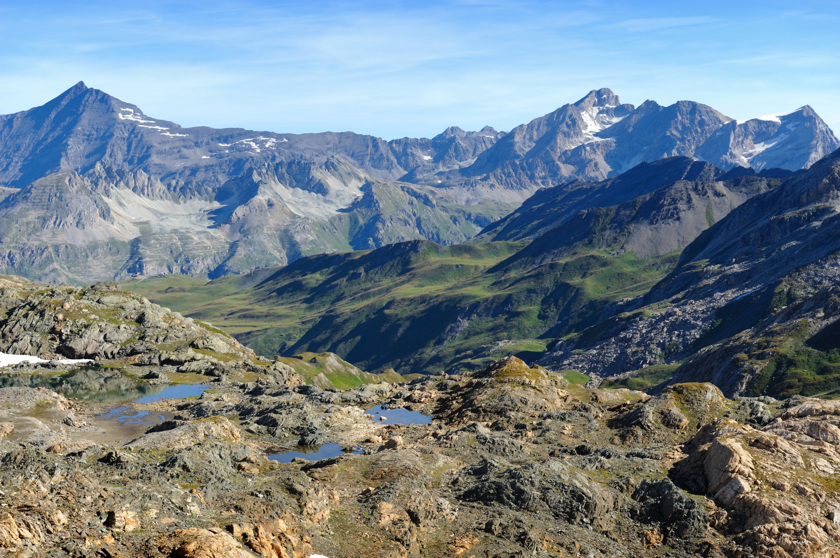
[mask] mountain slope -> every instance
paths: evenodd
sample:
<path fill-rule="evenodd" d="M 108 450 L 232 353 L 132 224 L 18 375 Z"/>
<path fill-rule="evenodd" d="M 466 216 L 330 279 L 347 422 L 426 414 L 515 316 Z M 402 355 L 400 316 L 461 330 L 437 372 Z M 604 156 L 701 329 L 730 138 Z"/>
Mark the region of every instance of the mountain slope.
<path fill-rule="evenodd" d="M 224 326 L 262 354 L 330 351 L 373 372 L 394 368 L 402 374 L 467 367 L 512 352 L 539 355 L 553 339 L 598 322 L 601 315 L 624 299 L 643 295 L 675 265 L 678 251 L 717 218 L 721 218 L 746 199 L 772 188 L 777 181 L 751 176 L 716 183 L 711 177 L 723 175 L 719 168 L 685 159 L 671 159 L 641 167 L 617 178 L 580 188 L 591 195 L 576 201 L 583 205 L 552 206 L 548 199 L 530 209 L 540 208 L 548 216 L 538 222 L 560 224 L 530 239 L 517 242 L 475 242 L 447 247 L 428 242 L 399 243 L 371 251 L 303 258 L 286 267 L 233 278 L 222 278 L 207 284 L 191 283 L 191 296 L 178 289 L 167 293 L 170 284 L 166 278 L 140 282 L 132 286 L 148 297 Z M 586 207 L 584 201 L 595 204 L 628 199 L 619 205 Z M 513 224 L 528 221 L 513 219 L 506 229 L 513 236 Z M 562 210 L 568 214 L 565 224 L 557 218 Z M 386 347 L 369 340 L 388 340 Z M 566 203 L 562 195 L 554 204 Z"/>
<path fill-rule="evenodd" d="M 804 172 L 784 180 L 780 186 L 746 202 L 701 235 L 683 251 L 677 268 L 647 295 L 601 325 L 560 345 L 550 360 L 559 365 L 594 371 L 607 375 L 629 371 L 664 361 L 683 362 L 674 378 L 713 381 L 727 393 L 811 393 L 827 391 L 840 386 L 840 375 L 833 366 L 837 361 L 835 331 L 840 312 L 837 283 L 840 223 L 840 152 L 835 152 Z"/>

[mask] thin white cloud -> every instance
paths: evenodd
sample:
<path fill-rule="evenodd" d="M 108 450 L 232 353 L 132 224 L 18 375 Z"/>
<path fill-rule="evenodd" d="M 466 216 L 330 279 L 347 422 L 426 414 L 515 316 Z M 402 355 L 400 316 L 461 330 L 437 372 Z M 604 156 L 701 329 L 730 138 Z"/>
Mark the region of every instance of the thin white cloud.
<path fill-rule="evenodd" d="M 720 23 L 721 19 L 705 16 L 696 16 L 692 17 L 669 17 L 647 18 L 632 19 L 621 21 L 610 26 L 632 33 L 640 33 L 667 30 L 679 28 L 706 25 Z"/>

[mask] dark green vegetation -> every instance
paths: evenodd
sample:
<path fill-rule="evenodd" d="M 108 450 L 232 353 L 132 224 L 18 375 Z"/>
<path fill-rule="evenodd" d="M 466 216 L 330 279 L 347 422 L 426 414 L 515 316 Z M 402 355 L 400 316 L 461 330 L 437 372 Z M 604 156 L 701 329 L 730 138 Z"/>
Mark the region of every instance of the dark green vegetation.
<path fill-rule="evenodd" d="M 629 253 L 618 257 L 596 252 L 577 252 L 555 261 L 529 267 L 514 256 L 526 243 L 502 242 L 444 247 L 431 242 L 420 241 L 393 245 L 378 250 L 308 257 L 280 269 L 263 270 L 247 276 L 221 278 L 210 282 L 179 276 L 149 279 L 126 283 L 126 287 L 193 317 L 215 323 L 264 356 L 330 351 L 368 371 L 383 372 L 391 367 L 401 373 L 434 373 L 474 367 L 510 353 L 533 359 L 542 354 L 555 338 L 595 322 L 603 307 L 620 299 L 642 295 L 675 264 L 675 257 L 638 258 Z"/>
<path fill-rule="evenodd" d="M 780 354 L 771 360 L 753 381 L 748 392 L 749 395 L 766 394 L 781 399 L 797 394 L 827 396 L 834 398 L 840 398 L 840 348 L 825 352 L 805 347 L 801 347 L 784 354 Z"/>
<path fill-rule="evenodd" d="M 835 321 L 807 339 L 808 326 L 804 324 L 783 336 L 765 338 L 759 341 L 767 362 L 753 379 L 748 388 L 748 395 L 766 394 L 780 399 L 796 395 L 821 396 L 840 399 L 840 322 Z M 748 359 L 748 355 L 738 355 L 744 359 Z"/>

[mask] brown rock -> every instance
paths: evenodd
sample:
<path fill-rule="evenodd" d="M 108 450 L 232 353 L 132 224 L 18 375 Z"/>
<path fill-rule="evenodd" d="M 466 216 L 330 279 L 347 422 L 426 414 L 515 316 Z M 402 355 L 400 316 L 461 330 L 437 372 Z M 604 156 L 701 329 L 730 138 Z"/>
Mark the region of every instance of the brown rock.
<path fill-rule="evenodd" d="M 126 447 L 145 449 L 184 449 L 208 438 L 215 438 L 233 440 L 238 440 L 242 437 L 240 430 L 225 417 L 219 416 L 214 416 L 189 422 L 173 429 L 160 432 L 153 432 L 145 435 L 127 444 Z"/>
<path fill-rule="evenodd" d="M 189 529 L 178 529 L 169 535 L 162 537 L 158 540 L 158 548 L 162 554 L 176 558 L 253 558 L 257 555 L 245 549 L 229 534 L 219 529 L 187 528 Z"/>
<path fill-rule="evenodd" d="M 109 511 L 106 519 L 104 523 L 105 526 L 113 530 L 128 532 L 136 530 L 140 528 L 140 524 L 137 518 L 137 513 L 130 510 L 116 510 L 114 511 Z"/>
<path fill-rule="evenodd" d="M 750 482 L 754 477 L 753 471 L 754 465 L 751 457 L 738 442 L 734 442 L 715 440 L 710 447 L 704 461 L 704 468 L 707 480 L 708 492 L 713 495 L 714 499 L 724 505 L 731 505 L 738 496 L 751 491 Z"/>
<path fill-rule="evenodd" d="M 657 530 L 653 529 L 651 530 L 645 530 L 641 532 L 641 537 L 643 545 L 647 548 L 655 547 L 661 545 L 663 540 L 663 535 Z"/>
<path fill-rule="evenodd" d="M 787 463 L 800 467 L 805 467 L 805 463 L 799 451 L 791 444 L 781 437 L 768 434 L 763 434 L 750 445 L 769 452 Z"/>

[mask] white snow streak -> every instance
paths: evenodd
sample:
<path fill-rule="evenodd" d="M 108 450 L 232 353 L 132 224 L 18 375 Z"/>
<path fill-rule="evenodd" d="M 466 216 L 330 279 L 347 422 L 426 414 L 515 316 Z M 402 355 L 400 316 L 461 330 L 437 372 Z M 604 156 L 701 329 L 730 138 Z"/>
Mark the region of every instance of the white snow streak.
<path fill-rule="evenodd" d="M 155 120 L 148 120 L 143 118 L 143 115 L 138 114 L 131 108 L 124 107 L 119 109 L 122 112 L 118 113 L 119 120 L 125 120 L 137 123 L 138 127 L 148 129 L 159 131 L 162 135 L 170 137 L 188 137 L 188 135 L 179 133 L 169 132 L 170 128 L 157 125 Z M 124 112 L 128 114 L 123 114 Z"/>
<path fill-rule="evenodd" d="M 745 120 L 736 120 L 737 125 L 742 125 L 751 120 L 756 120 L 773 122 L 781 124 L 781 118 L 793 113 L 781 113 L 777 114 L 772 114 L 760 116 L 751 119 Z"/>
<path fill-rule="evenodd" d="M 40 363 L 49 362 L 49 361 L 35 356 L 11 354 L 0 352 L 0 367 L 5 367 L 25 362 L 30 363 Z M 56 361 L 65 364 L 79 364 L 92 362 L 91 359 L 61 359 Z"/>

